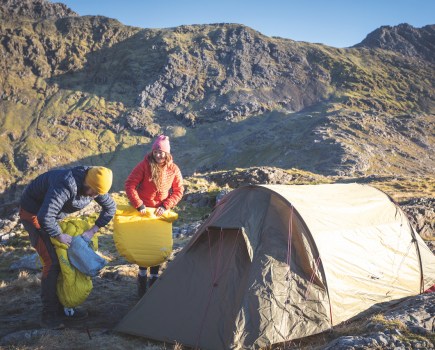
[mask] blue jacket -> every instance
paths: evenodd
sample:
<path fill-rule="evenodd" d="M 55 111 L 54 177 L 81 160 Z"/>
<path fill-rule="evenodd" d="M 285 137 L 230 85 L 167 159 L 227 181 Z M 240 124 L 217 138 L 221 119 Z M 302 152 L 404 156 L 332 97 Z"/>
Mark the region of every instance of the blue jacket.
<path fill-rule="evenodd" d="M 109 194 L 100 195 L 94 198 L 82 195 L 82 191 L 86 174 L 90 167 L 86 166 L 79 166 L 69 169 L 48 171 L 34 179 L 25 189 L 21 197 L 20 206 L 28 212 L 37 215 L 38 221 L 42 229 L 47 232 L 50 236 L 54 237 L 62 233 L 57 221 L 69 214 L 80 210 L 87 206 L 94 199 L 102 208 L 99 216 L 95 223 L 98 227 L 102 227 L 108 224 L 114 216 L 116 209 L 116 204 Z"/>

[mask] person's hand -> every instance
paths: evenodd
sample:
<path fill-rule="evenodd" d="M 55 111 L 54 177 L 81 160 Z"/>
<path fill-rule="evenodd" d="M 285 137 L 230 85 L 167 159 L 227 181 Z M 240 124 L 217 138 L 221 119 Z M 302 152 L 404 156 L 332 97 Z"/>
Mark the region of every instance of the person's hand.
<path fill-rule="evenodd" d="M 99 229 L 99 227 L 95 225 L 92 228 L 86 231 L 82 234 L 82 236 L 86 241 L 90 241 L 94 235 Z"/>
<path fill-rule="evenodd" d="M 143 215 L 147 214 L 146 213 L 146 207 L 144 204 L 142 205 L 138 208 L 136 209 Z"/>
<path fill-rule="evenodd" d="M 166 209 L 162 206 L 158 207 L 155 211 L 155 215 L 157 216 L 161 216 L 164 213 Z"/>
<path fill-rule="evenodd" d="M 67 234 L 61 233 L 61 234 L 55 237 L 59 242 L 67 245 L 68 246 L 70 245 L 72 240 L 72 236 L 71 236 Z"/>

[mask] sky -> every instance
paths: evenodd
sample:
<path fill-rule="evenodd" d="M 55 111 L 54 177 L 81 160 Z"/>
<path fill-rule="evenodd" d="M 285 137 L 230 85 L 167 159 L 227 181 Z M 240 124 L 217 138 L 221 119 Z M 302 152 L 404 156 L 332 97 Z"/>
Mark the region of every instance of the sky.
<path fill-rule="evenodd" d="M 52 2 L 61 2 L 80 15 L 100 15 L 116 19 L 126 25 L 144 28 L 165 28 L 191 24 L 232 23 L 243 24 L 266 35 L 313 43 L 320 43 L 338 48 L 349 47 L 361 42 L 370 32 L 384 25 L 394 26 L 405 22 L 418 28 L 435 23 L 435 0 L 213 0 L 62 0 L 52 0 Z"/>

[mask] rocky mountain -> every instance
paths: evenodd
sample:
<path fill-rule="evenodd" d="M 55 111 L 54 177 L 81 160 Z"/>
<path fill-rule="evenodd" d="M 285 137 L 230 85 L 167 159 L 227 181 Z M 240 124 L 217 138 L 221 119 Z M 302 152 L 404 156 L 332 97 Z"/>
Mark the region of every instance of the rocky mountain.
<path fill-rule="evenodd" d="M 41 0 L 0 0 L 0 16 L 1 18 L 21 16 L 34 20 L 45 19 L 51 19 L 55 20 L 60 18 L 67 17 L 78 16 L 78 14 L 68 8 L 65 4 L 59 3 L 53 3 Z"/>
<path fill-rule="evenodd" d="M 13 201 L 22 186 L 32 177 L 50 168 L 78 164 L 100 164 L 109 166 L 116 172 L 114 190 L 120 190 L 127 174 L 149 149 L 153 137 L 163 132 L 171 137 L 175 158 L 186 175 L 209 171 L 260 166 L 272 166 L 284 169 L 296 168 L 323 175 L 364 176 L 372 174 L 424 176 L 432 174 L 434 166 L 434 97 L 433 26 L 414 28 L 408 25 L 380 28 L 355 47 L 343 49 L 267 36 L 245 26 L 237 24 L 195 25 L 164 29 L 145 29 L 126 26 L 116 20 L 97 16 L 78 16 L 64 5 L 43 0 L 0 0 L 0 193 L 0 205 Z"/>
<path fill-rule="evenodd" d="M 433 64 L 435 60 L 434 54 L 435 50 L 435 25 L 428 25 L 421 28 L 417 29 L 407 24 L 401 24 L 395 27 L 387 26 L 382 26 L 371 33 L 360 43 L 354 46 L 355 47 L 381 48 L 380 49 L 395 51 L 409 57 L 419 57 L 425 60 L 431 61 Z"/>

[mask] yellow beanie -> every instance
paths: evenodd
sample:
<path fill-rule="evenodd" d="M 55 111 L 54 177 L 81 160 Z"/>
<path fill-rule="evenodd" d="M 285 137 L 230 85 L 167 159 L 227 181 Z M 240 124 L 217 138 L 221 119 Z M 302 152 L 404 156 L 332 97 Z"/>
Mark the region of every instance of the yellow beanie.
<path fill-rule="evenodd" d="M 103 194 L 108 193 L 112 185 L 113 175 L 110 169 L 103 167 L 99 166 L 97 167 L 93 167 L 89 169 L 85 179 L 85 184 L 95 191 L 99 194 Z"/>

